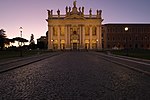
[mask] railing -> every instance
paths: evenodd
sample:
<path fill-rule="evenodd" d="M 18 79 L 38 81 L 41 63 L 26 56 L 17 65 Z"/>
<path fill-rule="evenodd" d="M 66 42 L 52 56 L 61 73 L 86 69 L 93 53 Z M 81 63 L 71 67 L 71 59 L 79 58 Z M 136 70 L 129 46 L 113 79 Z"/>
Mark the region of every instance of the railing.
<path fill-rule="evenodd" d="M 52 15 L 48 18 L 51 19 L 59 19 L 71 16 L 69 15 Z M 79 15 L 85 18 L 92 18 L 90 19 L 95 18 L 100 18 L 100 16 L 94 15 Z"/>

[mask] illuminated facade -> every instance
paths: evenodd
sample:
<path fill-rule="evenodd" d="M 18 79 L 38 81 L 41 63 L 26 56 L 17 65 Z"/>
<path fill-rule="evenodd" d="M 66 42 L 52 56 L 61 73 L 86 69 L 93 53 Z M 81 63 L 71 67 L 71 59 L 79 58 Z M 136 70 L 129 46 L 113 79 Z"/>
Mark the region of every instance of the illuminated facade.
<path fill-rule="evenodd" d="M 77 8 L 76 1 L 73 2 L 73 7 L 66 7 L 66 13 L 63 15 L 60 14 L 60 10 L 58 8 L 57 15 L 53 15 L 53 10 L 48 10 L 48 20 L 47 18 L 48 26 L 48 49 L 56 50 L 67 49 L 88 49 L 92 50 L 97 49 L 102 49 L 102 28 L 102 24 L 101 24 L 103 20 L 101 16 L 102 10 L 97 10 L 96 14 L 94 14 L 93 16 L 91 8 L 89 11 L 89 14 L 87 15 L 84 14 L 84 7 L 81 7 Z"/>

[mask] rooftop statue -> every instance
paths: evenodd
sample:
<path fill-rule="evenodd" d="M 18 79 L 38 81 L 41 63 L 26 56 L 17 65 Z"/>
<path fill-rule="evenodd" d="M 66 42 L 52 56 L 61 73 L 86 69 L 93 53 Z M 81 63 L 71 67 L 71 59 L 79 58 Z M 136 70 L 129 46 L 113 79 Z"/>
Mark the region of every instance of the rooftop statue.
<path fill-rule="evenodd" d="M 84 7 L 82 7 L 82 12 L 84 15 Z"/>
<path fill-rule="evenodd" d="M 53 15 L 53 10 L 50 11 L 51 15 Z"/>
<path fill-rule="evenodd" d="M 73 3 L 74 7 L 76 7 L 76 2 L 78 1 L 75 0 Z"/>
<path fill-rule="evenodd" d="M 71 12 L 71 7 L 69 7 L 69 12 Z"/>
<path fill-rule="evenodd" d="M 48 16 L 49 18 L 51 14 L 50 10 L 46 10 L 48 11 Z"/>
<path fill-rule="evenodd" d="M 58 8 L 57 14 L 60 15 L 60 10 Z"/>
<path fill-rule="evenodd" d="M 89 14 L 92 15 L 92 9 L 90 7 Z"/>
<path fill-rule="evenodd" d="M 79 7 L 79 12 L 81 12 L 81 7 Z"/>
<path fill-rule="evenodd" d="M 76 0 L 73 2 L 74 8 L 73 6 L 71 14 L 78 14 L 78 10 L 76 6 L 76 2 L 78 2 Z"/>
<path fill-rule="evenodd" d="M 99 10 L 99 14 L 101 17 L 102 10 Z"/>
<path fill-rule="evenodd" d="M 68 11 L 68 7 L 66 5 L 66 15 Z"/>
<path fill-rule="evenodd" d="M 97 8 L 97 15 L 99 15 L 99 10 Z"/>

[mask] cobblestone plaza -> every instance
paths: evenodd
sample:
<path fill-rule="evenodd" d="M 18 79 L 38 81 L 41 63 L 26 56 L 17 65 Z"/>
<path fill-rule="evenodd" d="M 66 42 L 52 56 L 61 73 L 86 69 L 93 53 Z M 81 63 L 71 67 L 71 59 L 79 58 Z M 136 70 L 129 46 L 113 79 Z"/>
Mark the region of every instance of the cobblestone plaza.
<path fill-rule="evenodd" d="M 1 73 L 0 74 L 0 100 L 150 100 L 150 77 L 137 71 L 131 69 L 112 62 L 112 58 L 109 57 L 110 61 L 108 61 L 102 58 L 96 54 L 91 53 L 87 52 L 67 52 L 62 54 L 48 58 L 44 60 L 26 65 L 22 67 Z"/>

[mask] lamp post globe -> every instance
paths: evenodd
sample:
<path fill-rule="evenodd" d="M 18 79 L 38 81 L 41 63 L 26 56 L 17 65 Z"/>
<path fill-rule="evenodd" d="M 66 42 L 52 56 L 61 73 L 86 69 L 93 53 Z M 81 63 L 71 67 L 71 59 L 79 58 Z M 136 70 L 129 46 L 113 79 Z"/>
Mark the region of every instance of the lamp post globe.
<path fill-rule="evenodd" d="M 127 27 L 125 27 L 125 31 L 128 31 L 130 29 Z"/>

